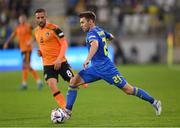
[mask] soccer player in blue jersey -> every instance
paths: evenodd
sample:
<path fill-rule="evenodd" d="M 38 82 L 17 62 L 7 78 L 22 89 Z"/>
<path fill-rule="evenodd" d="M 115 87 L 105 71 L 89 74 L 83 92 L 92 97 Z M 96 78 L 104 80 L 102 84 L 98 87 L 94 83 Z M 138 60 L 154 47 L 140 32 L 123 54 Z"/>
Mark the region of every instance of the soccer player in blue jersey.
<path fill-rule="evenodd" d="M 156 114 L 158 117 L 161 113 L 161 101 L 157 100 L 142 89 L 133 86 L 129 84 L 119 71 L 118 71 L 113 62 L 108 58 L 107 41 L 108 40 L 110 40 L 114 38 L 112 34 L 106 32 L 101 28 L 95 25 L 95 22 L 96 16 L 93 12 L 89 11 L 85 11 L 85 12 L 80 13 L 79 18 L 80 16 L 80 25 L 83 31 L 87 33 L 86 40 L 86 44 L 88 47 L 89 52 L 87 57 L 83 65 L 84 69 L 80 71 L 77 75 L 71 79 L 68 92 L 67 95 L 67 101 L 66 108 L 65 110 L 67 114 L 67 118 L 71 118 L 70 117 L 72 110 L 72 108 L 76 98 L 78 86 L 84 83 L 89 83 L 102 79 L 109 83 L 110 84 L 112 84 L 127 94 L 130 95 L 136 96 L 150 103 L 155 108 Z M 91 65 L 89 68 L 88 66 L 91 61 Z"/>

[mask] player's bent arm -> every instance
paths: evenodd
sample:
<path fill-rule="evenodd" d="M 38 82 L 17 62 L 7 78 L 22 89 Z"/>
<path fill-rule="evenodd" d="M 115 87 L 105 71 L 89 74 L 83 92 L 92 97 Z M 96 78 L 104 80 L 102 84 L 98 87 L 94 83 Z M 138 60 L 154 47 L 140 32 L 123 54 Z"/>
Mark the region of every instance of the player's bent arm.
<path fill-rule="evenodd" d="M 94 40 L 91 42 L 91 46 L 89 52 L 89 53 L 86 59 L 86 63 L 88 64 L 89 62 L 95 54 L 98 48 L 98 41 Z"/>
<path fill-rule="evenodd" d="M 65 55 L 65 53 L 68 47 L 68 44 L 64 36 L 63 38 L 61 38 L 59 42 L 61 46 L 60 52 L 58 58 L 60 60 L 62 60 Z"/>
<path fill-rule="evenodd" d="M 60 39 L 59 42 L 61 46 L 60 52 L 58 57 L 54 63 L 54 69 L 57 70 L 61 67 L 61 65 L 63 58 L 65 55 L 65 54 L 67 47 L 67 42 L 64 37 Z"/>
<path fill-rule="evenodd" d="M 3 47 L 5 50 L 8 46 L 8 45 L 13 38 L 14 40 L 15 35 L 14 31 L 4 44 Z"/>

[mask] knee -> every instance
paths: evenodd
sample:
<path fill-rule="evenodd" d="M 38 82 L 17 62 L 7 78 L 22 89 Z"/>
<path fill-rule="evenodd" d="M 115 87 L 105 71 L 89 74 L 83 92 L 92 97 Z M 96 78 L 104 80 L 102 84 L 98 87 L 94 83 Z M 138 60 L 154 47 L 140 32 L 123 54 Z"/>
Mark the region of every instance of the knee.
<path fill-rule="evenodd" d="M 54 93 L 59 91 L 59 88 L 57 86 L 57 80 L 53 78 L 51 78 L 46 81 L 52 93 L 54 94 Z"/>
<path fill-rule="evenodd" d="M 128 95 L 132 95 L 132 94 L 131 90 L 127 89 L 122 90 L 125 92 L 123 93 L 126 93 Z"/>
<path fill-rule="evenodd" d="M 121 90 L 124 90 L 122 91 L 128 95 L 133 95 L 134 88 L 132 87 L 134 86 L 127 85 Z"/>
<path fill-rule="evenodd" d="M 76 81 L 74 77 L 70 79 L 70 86 L 71 86 L 75 85 L 75 81 Z"/>
<path fill-rule="evenodd" d="M 22 66 L 23 69 L 27 69 L 26 65 L 24 63 Z"/>
<path fill-rule="evenodd" d="M 23 63 L 23 69 L 28 69 L 30 66 L 28 63 Z"/>
<path fill-rule="evenodd" d="M 78 87 L 80 85 L 84 83 L 80 77 L 78 76 L 80 75 L 76 75 L 72 78 L 71 78 L 70 82 L 70 86 L 74 87 Z"/>
<path fill-rule="evenodd" d="M 68 90 L 73 90 L 71 89 L 75 90 L 79 89 L 77 85 L 75 84 L 76 82 L 74 81 L 77 81 L 73 78 L 71 78 L 69 88 L 68 86 Z"/>
<path fill-rule="evenodd" d="M 56 86 L 57 82 L 57 80 L 53 78 L 51 78 L 47 80 L 48 87 L 49 86 L 51 87 Z"/>

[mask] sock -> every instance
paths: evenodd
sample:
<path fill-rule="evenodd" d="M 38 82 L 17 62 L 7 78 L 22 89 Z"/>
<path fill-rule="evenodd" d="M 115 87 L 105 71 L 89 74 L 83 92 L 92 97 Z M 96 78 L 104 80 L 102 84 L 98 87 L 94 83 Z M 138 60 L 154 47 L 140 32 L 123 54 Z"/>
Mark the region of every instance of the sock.
<path fill-rule="evenodd" d="M 77 95 L 77 90 L 78 88 L 77 87 L 69 86 L 67 94 L 67 100 L 66 109 L 71 110 L 72 110 L 72 108 L 75 102 Z"/>
<path fill-rule="evenodd" d="M 84 89 L 85 88 L 88 88 L 88 83 L 87 85 L 86 83 L 82 85 Z"/>
<path fill-rule="evenodd" d="M 56 101 L 59 107 L 64 109 L 66 106 L 66 102 L 64 97 L 62 93 L 61 94 L 59 90 L 58 92 L 57 92 L 53 94 L 54 98 Z"/>
<path fill-rule="evenodd" d="M 27 83 L 28 73 L 28 69 L 23 69 L 22 72 L 22 84 L 26 85 L 25 84 Z"/>
<path fill-rule="evenodd" d="M 31 68 L 30 70 L 34 79 L 37 81 L 40 80 L 39 75 L 38 77 L 37 71 Z"/>
<path fill-rule="evenodd" d="M 22 84 L 22 86 L 27 86 L 27 82 L 23 81 Z"/>
<path fill-rule="evenodd" d="M 36 84 L 42 84 L 42 82 L 39 78 L 36 82 L 38 83 Z"/>
<path fill-rule="evenodd" d="M 134 88 L 134 93 L 133 94 L 138 97 L 144 100 L 149 102 L 149 103 L 153 104 L 154 100 L 155 99 L 151 96 L 145 91 L 139 88 L 135 87 Z"/>

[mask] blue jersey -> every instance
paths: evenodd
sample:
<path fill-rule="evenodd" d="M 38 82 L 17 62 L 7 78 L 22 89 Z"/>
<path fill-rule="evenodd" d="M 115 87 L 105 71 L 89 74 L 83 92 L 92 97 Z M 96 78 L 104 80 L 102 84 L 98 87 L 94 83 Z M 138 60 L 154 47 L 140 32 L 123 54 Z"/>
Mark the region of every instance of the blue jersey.
<path fill-rule="evenodd" d="M 100 27 L 96 26 L 87 33 L 86 42 L 87 47 L 88 45 L 88 50 L 89 50 L 91 45 L 89 44 L 93 41 L 96 40 L 98 43 L 98 47 L 97 51 L 91 60 L 92 67 L 93 66 L 97 66 L 102 65 L 111 59 L 108 58 L 107 42 L 107 38 L 108 40 L 111 36 L 110 37 L 110 33 L 106 32 L 102 29 Z"/>
<path fill-rule="evenodd" d="M 89 83 L 102 79 L 106 81 L 110 84 L 112 84 L 120 88 L 124 87 L 126 83 L 126 81 L 117 69 L 113 63 L 108 57 L 107 44 L 107 38 L 108 40 L 111 36 L 111 34 L 96 26 L 87 33 L 86 42 L 89 50 L 91 46 L 90 43 L 93 41 L 97 41 L 98 43 L 98 48 L 94 56 L 92 57 L 91 62 L 92 65 L 86 69 L 82 70 L 78 73 L 84 81 L 85 83 Z"/>

